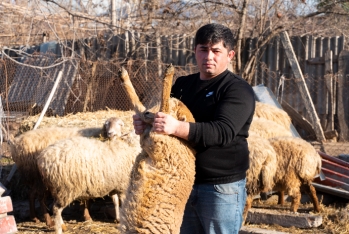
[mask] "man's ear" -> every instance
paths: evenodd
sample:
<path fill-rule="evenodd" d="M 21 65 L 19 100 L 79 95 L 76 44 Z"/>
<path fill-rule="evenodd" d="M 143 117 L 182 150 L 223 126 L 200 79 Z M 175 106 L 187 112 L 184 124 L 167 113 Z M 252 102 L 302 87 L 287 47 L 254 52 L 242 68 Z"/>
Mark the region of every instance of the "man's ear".
<path fill-rule="evenodd" d="M 228 56 L 231 61 L 233 57 L 234 57 L 235 53 L 235 52 L 236 51 L 232 50 L 230 52 L 229 50 Z"/>

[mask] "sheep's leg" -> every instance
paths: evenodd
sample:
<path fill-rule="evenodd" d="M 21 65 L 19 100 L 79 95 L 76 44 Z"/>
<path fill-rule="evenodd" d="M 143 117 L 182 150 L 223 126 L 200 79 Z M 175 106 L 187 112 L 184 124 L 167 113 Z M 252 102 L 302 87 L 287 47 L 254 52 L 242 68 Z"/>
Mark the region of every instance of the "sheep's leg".
<path fill-rule="evenodd" d="M 161 103 L 160 111 L 165 113 L 169 113 L 169 102 L 171 89 L 173 80 L 174 72 L 174 68 L 171 63 L 171 65 L 168 66 L 165 71 L 165 76 L 163 80 L 162 100 Z"/>
<path fill-rule="evenodd" d="M 48 227 L 52 227 L 54 226 L 54 222 L 53 222 L 49 213 L 47 209 L 46 201 L 45 203 L 47 197 L 47 193 L 45 192 L 44 192 L 42 197 L 40 197 L 40 204 L 41 208 L 46 224 Z"/>
<path fill-rule="evenodd" d="M 248 195 L 246 199 L 246 201 L 243 214 L 243 223 L 245 223 L 248 213 L 248 210 L 252 207 L 253 197 L 250 195 Z"/>
<path fill-rule="evenodd" d="M 320 209 L 317 194 L 316 196 L 316 191 L 314 187 L 309 183 L 309 184 L 304 185 L 303 187 L 306 193 L 308 194 L 312 201 L 314 207 L 314 211 L 318 213 L 319 211 L 320 213 Z"/>
<path fill-rule="evenodd" d="M 63 221 L 62 216 L 62 209 L 63 211 L 64 207 L 59 207 L 56 202 L 55 202 L 53 206 L 53 211 L 55 219 L 55 228 L 56 234 L 62 234 L 62 231 L 66 231 L 67 229 Z"/>
<path fill-rule="evenodd" d="M 35 203 L 36 191 L 33 189 L 32 189 L 29 194 L 29 206 L 30 218 L 33 222 L 38 223 L 41 221 L 37 218 L 35 210 Z"/>
<path fill-rule="evenodd" d="M 116 217 L 116 222 L 119 223 L 120 221 L 119 206 L 119 198 L 117 194 L 113 194 L 115 195 L 111 195 L 111 199 L 112 198 L 115 209 Z"/>
<path fill-rule="evenodd" d="M 291 211 L 296 213 L 300 204 L 301 196 L 301 195 L 300 191 L 297 191 L 294 195 L 290 196 L 292 197 L 291 207 Z"/>
<path fill-rule="evenodd" d="M 84 220 L 87 221 L 92 220 L 92 219 L 89 213 L 91 202 L 90 200 L 86 200 L 85 202 L 84 200 Z"/>
<path fill-rule="evenodd" d="M 119 76 L 123 83 L 123 87 L 125 88 L 126 93 L 128 96 L 134 108 L 137 113 L 141 113 L 145 111 L 146 109 L 142 103 L 141 103 L 139 98 L 130 80 L 128 73 L 124 67 L 123 66 L 119 72 Z"/>
<path fill-rule="evenodd" d="M 284 205 L 284 198 L 285 200 L 284 195 L 284 191 L 278 191 L 278 204 L 283 205 Z"/>

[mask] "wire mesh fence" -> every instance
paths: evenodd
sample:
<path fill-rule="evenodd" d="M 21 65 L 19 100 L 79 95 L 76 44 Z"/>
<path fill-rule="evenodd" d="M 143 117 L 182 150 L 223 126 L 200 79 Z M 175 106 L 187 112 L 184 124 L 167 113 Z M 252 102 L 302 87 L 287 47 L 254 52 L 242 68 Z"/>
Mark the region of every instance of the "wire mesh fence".
<path fill-rule="evenodd" d="M 80 112 L 93 112 L 108 109 L 131 110 L 132 108 L 120 81 L 118 77 L 118 72 L 121 66 L 125 67 L 144 106 L 150 107 L 158 102 L 161 94 L 161 78 L 167 64 L 158 61 L 140 60 L 129 60 L 125 62 L 113 61 L 94 61 L 56 58 L 55 55 L 41 54 L 34 58 L 25 60 L 21 63 L 10 60 L 0 60 L 0 89 L 4 111 L 3 124 L 7 129 L 15 122 L 19 122 L 28 116 L 41 113 L 59 72 L 63 71 L 63 75 L 45 116 L 63 116 Z M 346 77 L 339 82 L 338 74 L 326 78 L 307 76 L 305 78 L 310 97 L 313 102 L 323 130 L 327 140 L 326 143 L 318 143 L 318 148 L 331 155 L 349 154 L 349 148 L 347 136 L 348 108 L 339 108 L 338 103 L 348 103 L 348 89 L 343 87 L 349 87 L 349 83 Z M 262 84 L 268 87 L 275 96 L 284 109 L 287 108 L 289 114 L 294 113 L 291 117 L 296 128 L 303 139 L 316 142 L 316 135 L 308 120 L 308 112 L 299 89 L 298 82 L 291 74 L 285 73 L 281 75 L 265 67 L 258 71 L 252 85 L 258 85 Z M 175 78 L 192 73 L 197 72 L 196 66 L 192 64 L 184 66 L 176 66 Z M 332 89 L 324 89 L 327 83 Z"/>

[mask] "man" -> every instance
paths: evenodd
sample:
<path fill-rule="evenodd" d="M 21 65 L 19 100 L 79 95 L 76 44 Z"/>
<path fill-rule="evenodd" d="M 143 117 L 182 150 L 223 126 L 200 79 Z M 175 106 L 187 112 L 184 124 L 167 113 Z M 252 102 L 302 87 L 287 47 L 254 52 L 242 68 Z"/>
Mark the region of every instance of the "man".
<path fill-rule="evenodd" d="M 242 215 L 246 198 L 245 186 L 246 182 L 246 172 L 249 166 L 249 156 L 248 145 L 246 140 L 254 112 L 255 106 L 254 94 L 250 85 L 244 80 L 231 72 L 227 68 L 235 53 L 232 49 L 235 45 L 234 36 L 229 28 L 219 24 L 207 24 L 198 30 L 195 37 L 195 55 L 199 73 L 178 78 L 172 88 L 172 96 L 182 101 L 191 111 L 197 123 L 180 122 L 171 116 L 160 112 L 156 114 L 153 126 L 153 131 L 163 134 L 173 135 L 189 141 L 196 147 L 196 172 L 195 183 L 185 209 L 181 230 L 181 234 L 195 234 L 210 233 L 231 234 L 239 232 L 242 222 Z M 140 135 L 143 131 L 144 125 L 135 114 L 134 121 L 135 132 Z"/>

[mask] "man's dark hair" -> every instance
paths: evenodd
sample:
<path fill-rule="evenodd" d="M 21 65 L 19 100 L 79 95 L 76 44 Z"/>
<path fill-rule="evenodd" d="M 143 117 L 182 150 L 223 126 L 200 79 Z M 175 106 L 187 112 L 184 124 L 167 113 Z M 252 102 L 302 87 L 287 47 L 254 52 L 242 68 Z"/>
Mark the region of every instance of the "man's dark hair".
<path fill-rule="evenodd" d="M 227 51 L 233 50 L 236 44 L 235 36 L 229 28 L 220 24 L 212 23 L 203 26 L 199 28 L 195 36 L 195 47 L 199 44 L 215 44 L 220 42 L 221 41 L 223 42 L 223 46 L 229 50 Z"/>

